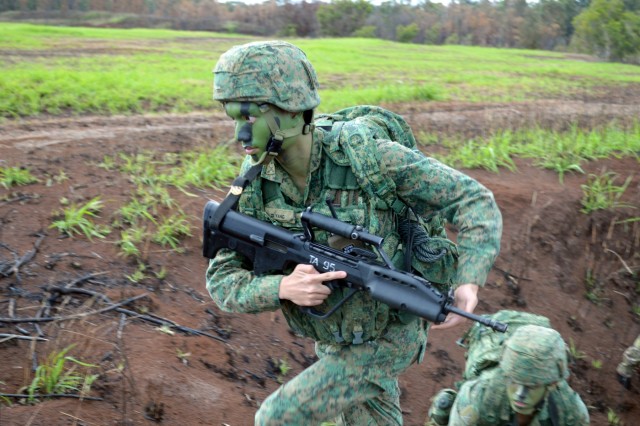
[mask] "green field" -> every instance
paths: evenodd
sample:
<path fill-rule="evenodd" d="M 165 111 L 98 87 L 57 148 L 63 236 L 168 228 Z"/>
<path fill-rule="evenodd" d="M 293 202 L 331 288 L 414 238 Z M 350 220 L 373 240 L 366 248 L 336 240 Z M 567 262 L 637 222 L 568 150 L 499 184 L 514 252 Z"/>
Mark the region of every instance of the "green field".
<path fill-rule="evenodd" d="M 211 71 L 219 55 L 233 45 L 253 40 L 245 36 L 201 32 L 137 29 L 95 29 L 72 27 L 56 27 L 0 22 L 0 116 L 8 118 L 47 115 L 90 114 L 126 114 L 164 112 L 184 112 L 216 109 L 217 105 L 211 100 L 212 76 Z M 419 101 L 511 102 L 587 95 L 603 87 L 640 83 L 640 73 L 636 66 L 588 61 L 561 53 L 458 46 L 434 46 L 396 43 L 372 39 L 287 39 L 304 49 L 317 69 L 321 86 L 321 112 L 329 112 L 352 104 Z"/>

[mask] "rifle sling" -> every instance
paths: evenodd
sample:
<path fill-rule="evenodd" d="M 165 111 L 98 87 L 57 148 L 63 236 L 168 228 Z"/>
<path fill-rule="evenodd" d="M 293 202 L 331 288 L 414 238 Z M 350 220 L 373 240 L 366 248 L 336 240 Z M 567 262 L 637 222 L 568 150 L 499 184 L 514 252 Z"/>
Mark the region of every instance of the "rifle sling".
<path fill-rule="evenodd" d="M 273 157 L 273 155 L 267 155 L 262 162 L 260 162 L 252 166 L 243 176 L 239 176 L 235 178 L 225 198 L 221 202 L 218 208 L 211 219 L 210 223 L 215 229 L 219 229 L 221 223 L 228 211 L 236 209 L 239 200 L 244 190 L 260 173 L 263 167 L 266 166 Z"/>

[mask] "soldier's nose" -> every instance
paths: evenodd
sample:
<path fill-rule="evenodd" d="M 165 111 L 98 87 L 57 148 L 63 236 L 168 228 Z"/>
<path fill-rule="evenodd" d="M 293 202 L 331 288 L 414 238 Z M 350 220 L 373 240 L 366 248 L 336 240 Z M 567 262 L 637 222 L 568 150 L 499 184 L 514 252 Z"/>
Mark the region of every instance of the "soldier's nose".
<path fill-rule="evenodd" d="M 238 132 L 237 140 L 240 142 L 248 142 L 252 140 L 252 125 L 249 123 L 244 123 Z"/>

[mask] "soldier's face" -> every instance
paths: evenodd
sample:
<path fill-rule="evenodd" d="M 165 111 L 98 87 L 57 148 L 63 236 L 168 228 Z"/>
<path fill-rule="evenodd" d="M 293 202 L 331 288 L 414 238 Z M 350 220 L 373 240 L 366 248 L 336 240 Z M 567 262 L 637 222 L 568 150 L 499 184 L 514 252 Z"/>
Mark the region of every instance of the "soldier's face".
<path fill-rule="evenodd" d="M 545 385 L 537 386 L 527 386 L 510 381 L 507 381 L 507 392 L 512 409 L 518 413 L 526 415 L 529 415 L 533 413 L 536 407 L 543 399 L 546 395 L 547 391 L 547 387 Z"/>
<path fill-rule="evenodd" d="M 271 136 L 271 132 L 267 123 L 263 116 L 263 112 L 258 104 L 249 102 L 228 102 L 224 105 L 227 115 L 235 121 L 235 138 L 243 147 L 246 154 L 251 155 L 254 160 L 258 159 L 265 150 L 268 142 Z"/>
<path fill-rule="evenodd" d="M 250 102 L 226 102 L 224 106 L 227 115 L 236 122 L 235 131 L 235 138 L 243 147 L 247 155 L 251 155 L 254 160 L 259 159 L 266 149 L 272 133 L 264 114 L 273 114 L 273 120 L 276 126 L 281 130 L 287 130 L 301 125 L 303 120 L 302 114 L 295 114 L 284 111 L 272 105 L 260 105 Z M 295 141 L 295 137 L 284 138 L 282 149 L 286 149 Z"/>

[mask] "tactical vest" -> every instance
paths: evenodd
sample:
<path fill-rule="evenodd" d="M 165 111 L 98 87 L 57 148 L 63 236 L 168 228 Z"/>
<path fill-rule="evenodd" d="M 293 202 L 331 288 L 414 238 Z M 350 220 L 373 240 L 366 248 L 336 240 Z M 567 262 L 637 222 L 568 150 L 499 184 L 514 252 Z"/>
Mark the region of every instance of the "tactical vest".
<path fill-rule="evenodd" d="M 379 107 L 357 107 L 318 117 L 315 122 L 314 143 L 322 143 L 320 188 L 312 188 L 322 192 L 315 197 L 316 201 L 312 206 L 313 211 L 331 216 L 332 212 L 325 200 L 331 200 L 333 211 L 341 221 L 362 226 L 373 234 L 384 237 L 383 249 L 391 258 L 396 267 L 406 269 L 405 248 L 399 230 L 401 223 L 409 218 L 410 210 L 396 195 L 394 182 L 380 171 L 377 139 L 393 140 L 415 149 L 415 139 L 408 125 L 401 117 Z M 417 318 L 391 309 L 386 304 L 373 300 L 367 292 L 358 292 L 326 320 L 318 320 L 301 312 L 298 306 L 283 299 L 281 308 L 290 326 L 294 332 L 327 344 L 358 344 L 381 337 L 390 321 L 411 322 Z M 294 206 L 282 192 L 278 183 L 267 179 L 257 179 L 246 189 L 243 199 L 250 200 L 252 204 L 241 203 L 243 212 L 293 231 L 301 231 L 300 214 L 304 208 Z M 428 278 L 435 279 L 441 290 L 446 291 L 455 273 L 457 250 L 454 243 L 447 239 L 442 220 L 436 217 L 429 222 L 410 215 L 432 239 L 434 253 L 439 253 L 446 248 L 447 254 L 425 268 L 424 261 L 409 259 Z M 315 230 L 316 240 L 337 249 L 352 249 L 354 242 L 333 236 L 322 230 Z M 346 290 L 338 288 L 316 309 L 325 312 L 342 299 Z M 370 247 L 359 247 L 373 253 Z"/>

